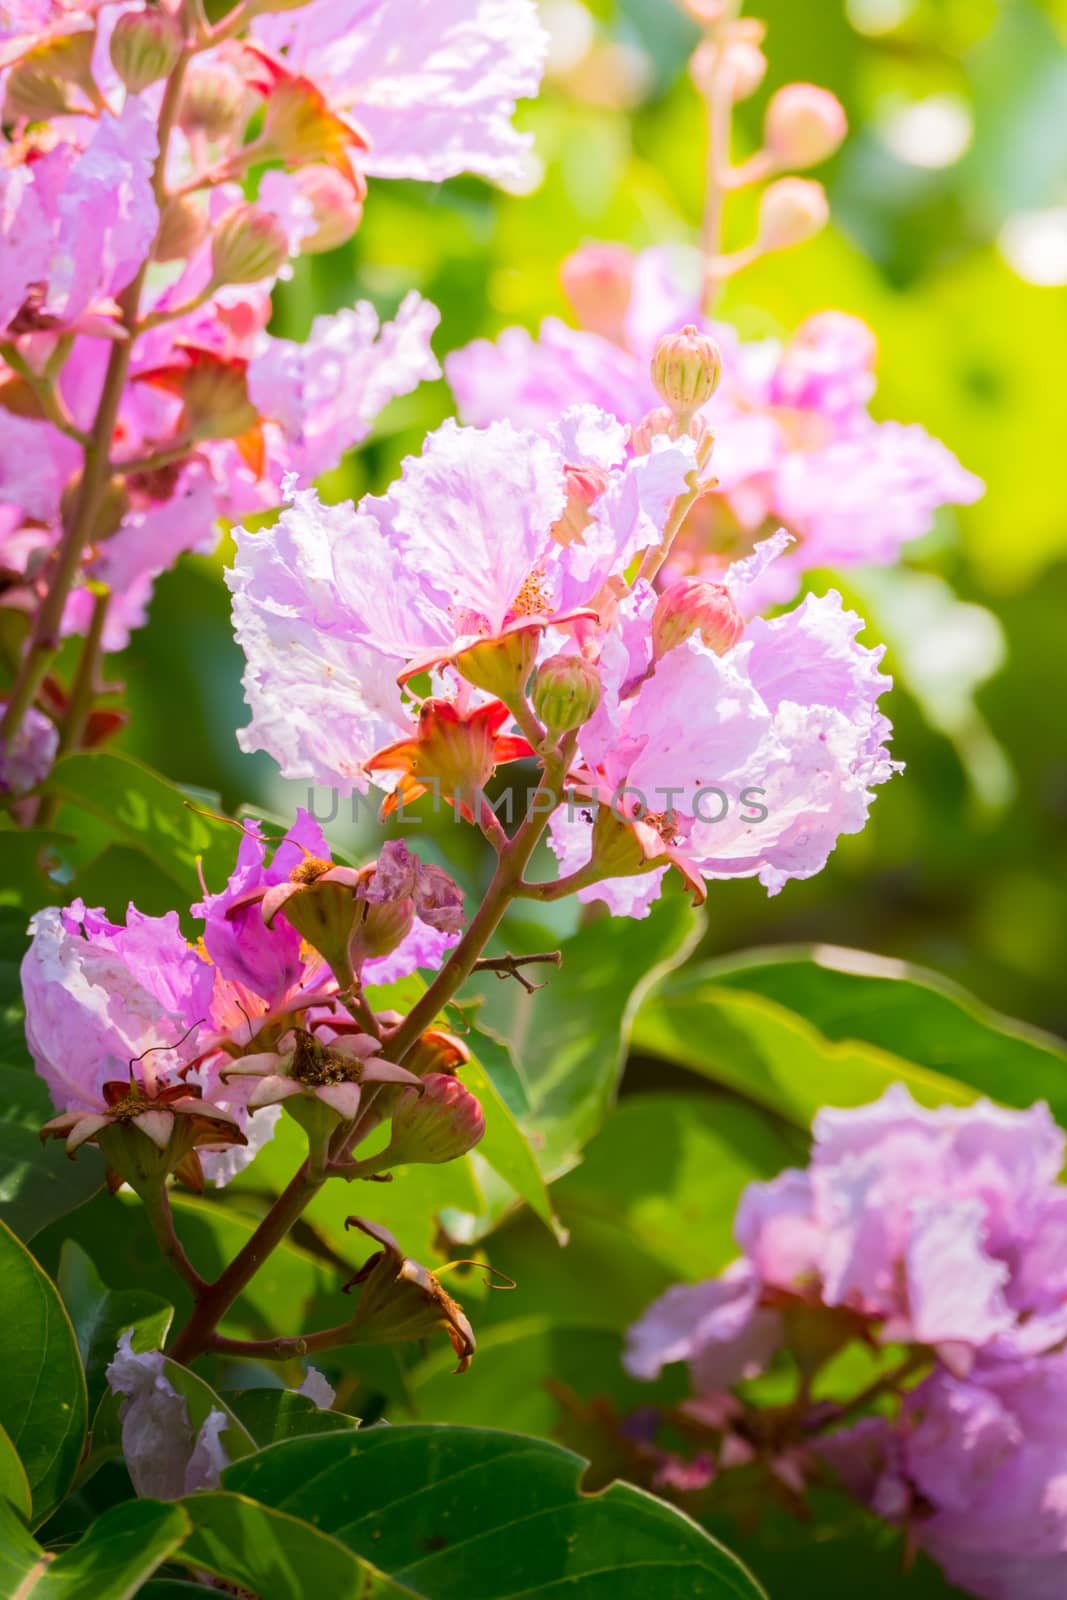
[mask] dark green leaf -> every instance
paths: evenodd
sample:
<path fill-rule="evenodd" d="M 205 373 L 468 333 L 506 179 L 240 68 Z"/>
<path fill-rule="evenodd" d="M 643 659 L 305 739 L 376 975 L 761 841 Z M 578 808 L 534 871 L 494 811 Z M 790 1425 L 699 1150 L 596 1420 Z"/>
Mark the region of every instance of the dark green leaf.
<path fill-rule="evenodd" d="M 5 1429 L 0 1426 L 0 1500 L 6 1501 L 23 1517 L 27 1519 L 32 1515 L 32 1502 L 28 1480 L 18 1454 Z"/>
<path fill-rule="evenodd" d="M 161 1348 L 173 1317 L 173 1306 L 151 1293 L 140 1290 L 111 1290 L 105 1286 L 89 1256 L 71 1239 L 63 1245 L 56 1282 L 73 1325 L 86 1377 L 90 1416 L 107 1388 L 105 1369 L 114 1356 L 120 1335 L 129 1329 L 133 1331 L 133 1349 L 140 1352 Z"/>
<path fill-rule="evenodd" d="M 290 1438 L 323 1432 L 341 1431 L 359 1426 L 359 1420 L 331 1410 L 321 1410 L 306 1396 L 287 1389 L 258 1388 L 231 1393 L 226 1396 L 232 1409 L 259 1447 Z"/>
<path fill-rule="evenodd" d="M 577 1600 L 608 1600 L 624 1593 L 631 1600 L 755 1599 L 762 1592 L 736 1560 L 681 1513 L 639 1490 L 617 1483 L 600 1495 L 581 1494 L 582 1458 L 546 1441 L 490 1430 L 406 1425 L 280 1443 L 226 1470 L 227 1488 L 311 1521 L 378 1566 L 414 1594 L 433 1600 L 494 1600 L 565 1593 Z"/>
<path fill-rule="evenodd" d="M 82 1205 L 98 1193 L 104 1183 L 104 1164 L 95 1150 L 83 1149 L 74 1162 L 68 1158 L 60 1141 L 43 1146 L 35 1129 L 6 1121 L 0 1123 L 0 1217 L 19 1238 L 31 1240 L 48 1225 Z"/>
<path fill-rule="evenodd" d="M 73 1330 L 55 1287 L 19 1240 L 0 1222 L 0 1277 L 6 1306 L 0 1324 L 0 1420 L 24 1466 L 31 1493 L 34 1524 L 42 1522 L 62 1498 L 71 1481 L 79 1459 L 86 1432 L 86 1389 Z"/>
<path fill-rule="evenodd" d="M 76 1543 L 51 1560 L 21 1525 L 16 1526 L 8 1507 L 0 1508 L 0 1579 L 6 1580 L 2 1593 L 24 1600 L 123 1600 L 132 1600 L 148 1577 L 181 1546 L 191 1524 L 182 1507 L 151 1500 L 134 1500 L 108 1509 Z"/>
<path fill-rule="evenodd" d="M 822 945 L 751 951 L 744 956 L 710 964 L 672 980 L 666 993 L 680 995 L 707 982 L 766 996 L 802 1016 L 833 1041 L 859 1040 L 888 1050 L 924 1068 L 961 1081 L 1004 1103 L 1026 1106 L 1039 1097 L 1047 1100 L 1060 1123 L 1067 1122 L 1067 1049 L 1060 1040 L 997 1013 L 952 982 L 922 967 L 861 952 Z"/>
<path fill-rule="evenodd" d="M 321 1527 L 239 1495 L 222 1491 L 196 1494 L 184 1502 L 194 1527 L 182 1553 L 189 1564 L 255 1592 L 268 1600 L 374 1600 L 401 1600 L 409 1592 L 395 1585 L 358 1557 Z"/>

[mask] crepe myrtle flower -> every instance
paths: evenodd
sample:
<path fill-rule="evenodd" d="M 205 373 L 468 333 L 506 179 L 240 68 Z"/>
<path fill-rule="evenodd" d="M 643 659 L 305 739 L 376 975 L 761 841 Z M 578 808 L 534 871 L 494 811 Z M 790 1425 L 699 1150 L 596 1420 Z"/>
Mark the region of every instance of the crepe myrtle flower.
<path fill-rule="evenodd" d="M 551 818 L 551 844 L 560 860 L 562 881 L 583 899 L 603 899 L 616 913 L 643 916 L 659 892 L 666 867 L 676 867 L 699 899 L 709 879 L 754 875 L 773 894 L 788 881 L 820 871 L 840 836 L 864 827 L 874 787 L 896 771 L 885 747 L 890 728 L 877 703 L 890 682 L 878 669 L 881 653 L 855 643 L 863 622 L 833 594 L 809 598 L 774 621 L 740 621 L 746 594 L 790 541 L 780 533 L 727 571 L 724 584 L 692 606 L 639 584 L 620 608 L 618 627 L 601 642 L 601 705 L 578 734 L 578 758 L 570 774 L 571 798 Z"/>
<path fill-rule="evenodd" d="M 579 320 L 577 329 L 554 317 L 545 320 L 536 339 L 523 328 L 507 328 L 494 344 L 482 339 L 450 355 L 444 364 L 463 421 L 480 426 L 501 419 L 548 435 L 567 408 L 586 401 L 636 427 L 661 401 L 665 361 L 654 359 L 658 341 L 668 335 L 666 350 L 687 350 L 695 337 L 713 335 L 722 355 L 722 382 L 696 412 L 696 423 L 714 431 L 716 484 L 690 510 L 673 554 L 674 570 L 718 579 L 733 555 L 778 523 L 797 536 L 788 557 L 767 572 L 755 609 L 792 598 L 804 572 L 817 568 L 892 563 L 904 545 L 927 532 L 939 506 L 973 503 L 984 486 L 920 426 L 873 420 L 868 409 L 875 387 L 875 337 L 859 319 L 831 310 L 809 317 L 788 342 L 742 342 L 726 324 L 707 324 L 700 311 L 699 272 L 687 273 L 681 256 L 661 246 L 633 255 L 619 246 L 589 245 L 565 262 L 561 277 Z"/>
<path fill-rule="evenodd" d="M 357 505 L 323 507 L 311 491 L 294 491 L 275 527 L 254 533 L 238 530 L 236 563 L 229 575 L 237 636 L 246 654 L 245 692 L 254 718 L 240 738 L 245 749 L 267 748 L 287 774 L 364 792 L 376 771 L 407 772 L 419 783 L 427 756 L 449 773 L 454 738 L 484 741 L 484 753 L 464 755 L 464 778 L 476 785 L 506 753 L 488 741 L 507 736 L 504 713 L 483 702 L 433 693 L 418 728 L 400 684 L 451 664 L 466 683 L 505 706 L 523 691 L 547 631 L 593 625 L 607 593 L 640 553 L 660 542 L 670 509 L 696 469 L 693 441 L 661 439 L 646 457 L 628 455 L 626 428 L 592 407 L 579 407 L 546 439 L 499 423 L 481 431 L 446 423 L 428 438 L 420 456 L 406 459 L 401 478 L 381 497 L 366 497 Z M 572 503 L 576 470 L 599 491 L 581 494 L 588 519 L 576 529 Z M 386 749 L 403 760 L 371 764 Z"/>
<path fill-rule="evenodd" d="M 300 1026 L 281 1038 L 277 1052 L 248 1054 L 220 1069 L 223 1082 L 245 1077 L 255 1079 L 246 1101 L 251 1109 L 282 1102 L 297 1115 L 302 1109 L 289 1103 L 295 1096 L 308 1097 L 321 1103 L 332 1115 L 326 1120 L 331 1127 L 341 1120 L 353 1120 L 359 1113 L 364 1084 L 402 1084 L 421 1094 L 423 1081 L 415 1074 L 381 1056 L 382 1042 L 369 1034 L 353 1034 L 332 1029 L 328 1023 L 321 1023 L 314 1032 Z"/>

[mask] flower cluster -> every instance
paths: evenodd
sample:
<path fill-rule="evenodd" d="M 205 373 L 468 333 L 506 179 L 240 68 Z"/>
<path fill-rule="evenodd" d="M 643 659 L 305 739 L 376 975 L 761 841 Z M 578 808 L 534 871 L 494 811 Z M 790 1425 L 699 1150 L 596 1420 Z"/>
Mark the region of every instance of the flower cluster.
<path fill-rule="evenodd" d="M 432 788 L 476 821 L 485 813 L 484 786 L 499 763 L 540 753 L 566 734 L 566 789 L 550 799 L 552 841 L 565 875 L 543 891 L 604 898 L 615 910 L 644 916 L 668 866 L 676 865 L 699 895 L 707 878 L 758 875 L 769 891 L 821 869 L 839 836 L 863 827 L 874 786 L 895 770 L 884 747 L 889 725 L 876 706 L 889 681 L 878 669 L 879 653 L 855 642 L 862 623 L 833 594 L 808 600 L 781 618 L 743 624 L 751 590 L 791 543 L 784 533 L 767 540 L 714 584 L 680 580 L 658 593 L 652 582 L 684 510 L 699 492 L 707 459 L 704 435 L 658 433 L 642 441 L 606 412 L 584 404 L 570 409 L 544 435 L 497 422 L 482 430 L 444 424 L 383 497 L 327 508 L 309 491 L 296 491 L 274 528 L 237 534 L 237 562 L 231 575 L 236 632 L 248 660 L 244 686 L 254 716 L 242 746 L 271 752 L 287 776 L 364 792 L 372 781 L 387 790 L 387 810 Z"/>
<path fill-rule="evenodd" d="M 875 1512 L 902 1526 L 942 1564 L 951 1580 L 990 1600 L 1058 1594 L 1067 1576 L 1067 1522 L 1061 1489 L 1067 1467 L 1065 1340 L 1067 1336 L 1067 1190 L 1059 1182 L 1066 1141 L 1043 1104 L 1012 1112 L 982 1101 L 965 1108 L 922 1109 L 899 1084 L 871 1106 L 817 1113 L 810 1165 L 744 1191 L 734 1229 L 743 1255 L 716 1280 L 669 1289 L 630 1331 L 625 1365 L 638 1378 L 653 1379 L 667 1362 L 689 1362 L 698 1410 L 714 1434 L 717 1453 L 705 1453 L 698 1478 L 705 1485 L 723 1470 L 764 1454 L 766 1466 L 796 1490 L 828 1467 Z M 851 1406 L 811 1400 L 811 1387 L 825 1362 L 854 1339 L 873 1351 L 904 1346 L 905 1360 L 882 1372 L 869 1394 L 896 1396 L 895 1413 L 869 1416 L 826 1433 Z M 790 1350 L 802 1375 L 802 1397 L 781 1428 L 759 1427 L 759 1407 L 727 1393 Z M 666 1463 L 667 1477 L 679 1482 L 684 1464 Z"/>
<path fill-rule="evenodd" d="M 516 101 L 537 90 L 545 47 L 532 0 L 393 0 L 242 6 L 210 28 L 201 8 L 172 1 L 145 9 L 139 0 L 101 6 L 5 6 L 0 61 L 4 129 L 0 149 L 0 600 L 30 619 L 19 682 L 7 712 L 0 788 L 21 793 L 48 769 L 48 743 L 25 724 L 57 713 L 58 686 L 41 684 L 50 653 L 63 635 L 89 633 L 104 650 L 120 650 L 145 619 L 155 579 L 185 551 L 213 548 L 216 523 L 276 507 L 286 473 L 316 477 L 366 437 L 385 403 L 440 374 L 430 344 L 439 313 L 413 291 L 385 323 L 367 301 L 316 320 L 303 344 L 268 334 L 272 288 L 296 256 L 335 248 L 356 232 L 370 182 L 382 176 L 439 180 L 466 170 L 506 181 L 522 166 L 527 140 L 511 127 Z"/>
<path fill-rule="evenodd" d="M 281 1102 L 316 1137 L 320 1155 L 335 1135 L 337 1152 L 364 1106 L 362 1135 L 397 1113 L 389 1156 L 376 1158 L 377 1171 L 403 1162 L 447 1160 L 475 1144 L 482 1131 L 481 1109 L 453 1075 L 465 1052 L 446 1036 L 435 1035 L 419 1052 L 418 1073 L 389 1060 L 388 1033 L 396 1017 L 377 1018 L 362 1000 L 363 988 L 440 964 L 463 926 L 462 895 L 447 873 L 419 861 L 402 842 L 386 843 L 376 862 L 362 869 L 335 866 L 317 825 L 304 812 L 270 857 L 257 824 L 246 824 L 237 864 L 226 886 L 191 908 L 203 929 L 195 946 L 183 937 L 177 912 L 149 918 L 131 906 L 122 926 L 78 902 L 37 913 L 22 973 L 28 1045 L 59 1113 L 46 1131 L 66 1139 L 69 1154 L 88 1141 L 100 1143 L 116 1181 L 147 1185 L 173 1171 L 192 1185 L 227 1182 L 272 1134 Z"/>
<path fill-rule="evenodd" d="M 703 318 L 697 276 L 666 246 L 634 255 L 619 246 L 586 246 L 563 265 L 563 285 L 572 294 L 579 328 L 549 317 L 536 338 L 520 327 L 506 329 L 494 343 L 480 340 L 446 358 L 446 371 L 464 420 L 480 425 L 502 417 L 521 427 L 547 431 L 569 405 L 584 399 L 635 425 L 661 403 L 648 372 L 657 339 L 686 323 L 707 327 L 725 352 L 725 380 L 698 413 L 715 432 L 715 482 L 694 507 L 673 553 L 676 569 L 717 578 L 733 558 L 780 525 L 792 532 L 795 543 L 753 596 L 754 604 L 789 600 L 806 571 L 895 562 L 903 546 L 928 531 L 938 506 L 972 503 L 983 485 L 919 425 L 874 421 L 868 408 L 874 392 L 875 338 L 860 320 L 840 312 L 824 311 L 807 319 L 788 342 L 741 342 L 728 325 Z"/>

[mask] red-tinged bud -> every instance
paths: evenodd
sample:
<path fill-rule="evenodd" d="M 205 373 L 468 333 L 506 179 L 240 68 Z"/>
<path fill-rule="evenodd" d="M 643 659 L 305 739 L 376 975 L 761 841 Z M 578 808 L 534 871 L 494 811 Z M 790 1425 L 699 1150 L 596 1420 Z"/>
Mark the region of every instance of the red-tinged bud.
<path fill-rule="evenodd" d="M 137 95 L 154 83 L 170 75 L 182 52 L 184 41 L 182 28 L 176 16 L 160 8 L 136 13 L 128 13 L 119 17 L 112 32 L 110 43 L 111 62 L 128 91 Z"/>
<path fill-rule="evenodd" d="M 472 799 L 481 791 L 500 762 L 520 759 L 533 753 L 524 739 L 499 733 L 509 714 L 504 703 L 495 700 L 470 712 L 461 712 L 450 702 L 431 698 L 420 707 L 417 735 L 380 751 L 365 764 L 368 772 L 388 771 L 402 774 L 396 790 L 383 805 L 383 815 L 390 815 L 401 799 L 407 805 L 431 788 L 445 799 L 457 799 L 465 815 L 469 813 Z"/>
<path fill-rule="evenodd" d="M 592 521 L 591 507 L 608 486 L 610 476 L 606 470 L 595 466 L 566 466 L 565 471 L 565 484 L 567 495 L 566 508 L 551 530 L 555 539 L 565 546 L 579 541 Z"/>
<path fill-rule="evenodd" d="M 581 726 L 593 716 L 600 702 L 601 690 L 599 675 L 595 667 L 580 656 L 559 654 L 542 663 L 536 674 L 532 694 L 534 710 L 549 732 L 558 734 Z"/>
<path fill-rule="evenodd" d="M 662 337 L 656 345 L 651 362 L 651 376 L 654 385 L 680 425 L 685 424 L 714 394 L 722 375 L 722 355 L 715 341 L 690 324 L 678 333 Z"/>
<path fill-rule="evenodd" d="M 8 72 L 4 95 L 3 120 L 8 123 L 21 120 L 41 121 L 80 110 L 75 90 L 95 104 L 99 103 L 100 95 L 92 75 L 92 57 L 95 44 L 95 28 L 54 36 L 18 58 Z"/>
<path fill-rule="evenodd" d="M 744 619 L 728 589 L 723 584 L 689 577 L 676 580 L 659 597 L 653 617 L 652 628 L 654 655 L 657 660 L 698 632 L 704 644 L 718 655 L 723 655 L 739 641 L 744 631 Z"/>
<path fill-rule="evenodd" d="M 779 89 L 769 102 L 765 119 L 765 144 L 782 165 L 798 168 L 810 167 L 826 159 L 840 147 L 847 133 L 847 121 L 844 109 L 834 95 L 827 90 L 807 83 L 794 83 Z"/>
<path fill-rule="evenodd" d="M 564 260 L 560 269 L 561 285 L 580 326 L 611 340 L 620 340 L 631 299 L 634 263 L 633 253 L 624 246 L 615 244 L 593 244 L 581 247 Z"/>
<path fill-rule="evenodd" d="M 422 1035 L 405 1058 L 405 1066 L 420 1077 L 432 1073 L 455 1076 L 471 1059 L 471 1052 L 465 1043 L 458 1037 L 440 1029 L 427 1029 Z"/>
<path fill-rule="evenodd" d="M 153 251 L 153 258 L 160 262 L 188 259 L 201 244 L 207 232 L 208 221 L 205 211 L 190 197 L 173 197 L 166 202 L 161 214 L 160 225 Z"/>
<path fill-rule="evenodd" d="M 314 232 L 304 236 L 299 247 L 301 254 L 313 254 L 329 252 L 347 242 L 357 230 L 362 219 L 366 187 L 362 180 L 345 174 L 328 165 L 310 165 L 297 174 L 296 182 L 305 199 L 309 202 L 316 227 Z"/>
<path fill-rule="evenodd" d="M 541 634 L 540 626 L 513 629 L 499 636 L 482 640 L 457 655 L 454 662 L 458 671 L 475 686 L 505 701 L 523 693 L 536 661 Z"/>
<path fill-rule="evenodd" d="M 422 1078 L 423 1094 L 407 1089 L 398 1092 L 393 1112 L 390 1144 L 382 1159 L 390 1166 L 415 1163 L 438 1164 L 457 1159 L 473 1148 L 482 1139 L 485 1129 L 484 1113 L 478 1101 L 456 1076 L 430 1072 Z"/>
<path fill-rule="evenodd" d="M 829 218 L 829 206 L 823 186 L 815 181 L 796 178 L 783 178 L 769 185 L 760 199 L 757 242 L 760 249 L 767 252 L 786 249 L 807 242 L 823 229 Z"/>
<path fill-rule="evenodd" d="M 650 412 L 632 428 L 630 443 L 635 455 L 647 455 L 652 452 L 653 440 L 658 437 L 677 439 L 681 433 L 693 438 L 699 446 L 708 438 L 712 431 L 705 418 L 698 415 L 690 418 L 685 426 L 681 427 L 672 412 L 666 406 Z"/>
<path fill-rule="evenodd" d="M 252 203 L 241 202 L 228 209 L 216 225 L 212 240 L 212 279 L 216 286 L 254 283 L 275 276 L 289 257 L 288 239 L 284 227 L 274 215 Z"/>
<path fill-rule="evenodd" d="M 182 131 L 189 135 L 199 135 L 212 142 L 224 140 L 233 135 L 245 117 L 246 87 L 238 72 L 221 61 L 197 63 L 189 71 L 185 81 L 178 119 Z"/>

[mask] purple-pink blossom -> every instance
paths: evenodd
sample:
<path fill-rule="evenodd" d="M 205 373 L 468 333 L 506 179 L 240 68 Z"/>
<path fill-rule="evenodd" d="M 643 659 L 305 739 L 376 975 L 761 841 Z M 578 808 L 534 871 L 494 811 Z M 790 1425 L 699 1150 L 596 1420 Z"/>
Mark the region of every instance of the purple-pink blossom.
<path fill-rule="evenodd" d="M 691 511 L 673 557 L 674 569 L 718 575 L 736 550 L 760 536 L 766 525 L 784 525 L 797 538 L 788 555 L 769 570 L 752 608 L 792 598 L 802 574 L 815 568 L 892 563 L 904 545 L 927 532 L 940 505 L 972 503 L 982 493 L 982 484 L 920 426 L 875 422 L 867 410 L 874 391 L 875 340 L 862 321 L 842 313 L 825 311 L 807 319 L 789 342 L 743 343 L 725 324 L 711 327 L 725 354 L 724 382 L 700 414 L 715 432 L 713 467 L 719 485 Z M 699 294 L 688 286 L 668 251 L 658 246 L 632 259 L 626 283 L 627 306 L 613 331 L 573 328 L 556 318 L 545 320 L 536 339 L 522 328 L 508 328 L 492 343 L 483 339 L 448 356 L 445 368 L 464 420 L 478 425 L 503 417 L 523 427 L 549 430 L 565 407 L 590 401 L 633 425 L 659 403 L 649 377 L 650 354 L 658 337 L 687 323 L 702 324 Z M 594 315 L 579 297 L 578 311 Z"/>

